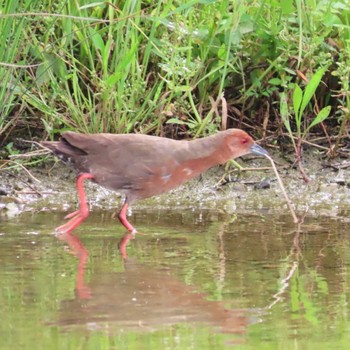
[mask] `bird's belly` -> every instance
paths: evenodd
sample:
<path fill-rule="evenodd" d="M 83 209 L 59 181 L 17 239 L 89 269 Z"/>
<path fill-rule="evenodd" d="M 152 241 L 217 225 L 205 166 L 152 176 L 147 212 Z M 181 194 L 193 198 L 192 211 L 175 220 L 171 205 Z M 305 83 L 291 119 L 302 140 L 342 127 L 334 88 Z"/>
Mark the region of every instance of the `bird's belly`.
<path fill-rule="evenodd" d="M 101 186 L 126 195 L 129 201 L 146 198 L 162 194 L 180 186 L 184 183 L 200 174 L 203 171 L 194 170 L 189 167 L 182 166 L 166 171 L 165 168 L 146 175 L 148 176 L 133 176 L 129 178 L 127 177 L 116 176 L 116 174 L 108 174 L 105 172 L 101 175 L 96 175 L 94 181 Z"/>
<path fill-rule="evenodd" d="M 188 168 L 180 168 L 175 171 L 155 176 L 151 178 L 144 182 L 139 191 L 139 198 L 145 198 L 165 193 L 180 186 L 184 183 L 197 176 L 200 172 L 192 170 Z"/>

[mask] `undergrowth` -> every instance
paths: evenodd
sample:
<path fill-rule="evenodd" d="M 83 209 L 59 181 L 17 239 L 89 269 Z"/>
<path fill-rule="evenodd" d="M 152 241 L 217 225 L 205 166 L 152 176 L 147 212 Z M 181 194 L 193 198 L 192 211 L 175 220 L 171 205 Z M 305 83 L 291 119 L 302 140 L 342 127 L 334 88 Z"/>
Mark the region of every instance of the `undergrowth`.
<path fill-rule="evenodd" d="M 331 150 L 342 148 L 349 118 L 350 10 L 345 0 L 233 1 L 194 0 L 186 2 L 176 1 L 123 1 L 97 2 L 65 0 L 23 1 L 4 2 L 0 14 L 0 28 L 3 39 L 0 44 L 0 142 L 4 146 L 18 136 L 28 139 L 57 138 L 62 131 L 69 130 L 90 133 L 105 132 L 122 133 L 139 132 L 179 138 L 203 136 L 228 127 L 243 128 L 268 142 L 287 132 L 280 111 L 281 97 L 289 114 L 293 114 L 293 91 L 297 85 L 303 90 L 314 73 L 322 69 L 324 73 L 321 83 L 303 111 L 298 127 L 291 118 L 291 130 L 301 129 L 305 139 L 309 137 L 308 126 L 320 110 L 327 106 L 331 106 L 331 114 L 312 130 L 326 136 Z"/>

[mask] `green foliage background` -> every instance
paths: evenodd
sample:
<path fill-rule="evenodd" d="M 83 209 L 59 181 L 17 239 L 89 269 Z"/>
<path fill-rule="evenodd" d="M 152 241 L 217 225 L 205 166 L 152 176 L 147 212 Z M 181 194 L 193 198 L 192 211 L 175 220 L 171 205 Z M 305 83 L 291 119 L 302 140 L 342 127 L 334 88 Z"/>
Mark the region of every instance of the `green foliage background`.
<path fill-rule="evenodd" d="M 66 0 L 60 1 L 17 0 L 0 2 L 0 102 L 0 142 L 4 145 L 13 137 L 19 134 L 28 138 L 35 136 L 54 138 L 56 134 L 68 129 L 84 132 L 110 132 L 121 133 L 138 132 L 177 137 L 186 134 L 194 136 L 204 135 L 225 127 L 241 127 L 258 136 L 285 131 L 280 112 L 281 95 L 288 105 L 283 114 L 293 114 L 292 96 L 296 84 L 303 88 L 316 71 L 323 69 L 325 73 L 314 97 L 305 110 L 303 120 L 307 126 L 321 109 L 329 105 L 333 110 L 325 122 L 330 134 L 337 138 L 342 137 L 349 117 L 350 11 L 347 0 L 283 0 L 223 1 L 203 0 L 181 1 L 121 1 L 99 2 Z M 297 130 L 292 120 L 291 129 Z"/>

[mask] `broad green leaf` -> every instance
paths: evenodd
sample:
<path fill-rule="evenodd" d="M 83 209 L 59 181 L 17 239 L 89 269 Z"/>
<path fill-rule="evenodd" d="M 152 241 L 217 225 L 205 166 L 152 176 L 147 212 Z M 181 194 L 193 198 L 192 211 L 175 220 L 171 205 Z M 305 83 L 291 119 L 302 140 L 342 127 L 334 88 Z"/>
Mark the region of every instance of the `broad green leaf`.
<path fill-rule="evenodd" d="M 243 14 L 241 17 L 240 22 L 238 26 L 238 29 L 241 34 L 245 34 L 253 31 L 254 29 L 254 22 L 250 16 L 246 14 Z"/>
<path fill-rule="evenodd" d="M 230 35 L 226 35 L 225 37 L 225 41 L 228 46 L 229 46 L 229 41 L 230 39 L 230 43 L 234 45 L 238 45 L 240 43 L 242 36 L 241 32 L 238 30 L 232 30 L 230 33 Z"/>
<path fill-rule="evenodd" d="M 298 85 L 295 85 L 293 96 L 293 107 L 296 121 L 298 129 L 298 133 L 300 133 L 301 116 L 300 113 L 300 106 L 302 101 L 303 95 L 303 93 L 301 89 Z"/>
<path fill-rule="evenodd" d="M 342 21 L 339 16 L 336 15 L 330 12 L 328 12 L 328 13 L 324 15 L 323 20 L 322 22 L 324 26 L 328 27 L 332 27 L 332 28 L 337 25 L 342 25 Z"/>
<path fill-rule="evenodd" d="M 47 61 L 47 65 L 46 63 L 45 66 L 47 69 L 47 73 L 51 75 L 51 70 L 53 71 L 55 75 L 65 81 L 67 73 L 66 66 L 62 60 L 60 58 L 56 57 L 52 54 L 44 54 L 45 57 Z"/>
<path fill-rule="evenodd" d="M 217 53 L 218 58 L 222 60 L 226 60 L 225 59 L 227 55 L 227 49 L 225 44 L 223 42 L 222 44 L 218 50 Z"/>
<path fill-rule="evenodd" d="M 282 83 L 283 83 L 281 79 L 277 78 L 273 78 L 268 81 L 269 84 L 279 86 L 277 85 L 282 85 Z"/>
<path fill-rule="evenodd" d="M 283 0 L 285 1 L 281 1 L 280 4 L 282 10 L 282 14 L 284 15 L 288 15 L 294 13 L 295 13 L 295 8 L 293 2 L 293 0 Z"/>
<path fill-rule="evenodd" d="M 35 77 L 36 75 L 36 82 L 40 87 L 44 82 L 48 82 L 50 79 L 49 69 L 51 69 L 46 65 L 48 64 L 43 64 L 37 67 Z"/>
<path fill-rule="evenodd" d="M 297 75 L 295 74 L 297 73 L 293 70 L 287 67 L 284 67 L 283 70 L 293 76 Z"/>
<path fill-rule="evenodd" d="M 313 120 L 310 125 L 306 129 L 304 134 L 305 134 L 314 126 L 320 123 L 326 119 L 329 115 L 331 110 L 331 106 L 326 106 L 321 110 Z"/>
<path fill-rule="evenodd" d="M 105 45 L 103 40 L 99 32 L 98 32 L 91 27 L 89 27 L 90 37 L 94 45 L 95 49 L 101 51 L 99 52 L 103 52 Z"/>
<path fill-rule="evenodd" d="M 322 68 L 321 68 L 313 75 L 306 87 L 304 91 L 302 102 L 300 110 L 300 116 L 302 116 L 303 112 L 313 96 L 321 80 L 324 73 L 324 69 Z"/>

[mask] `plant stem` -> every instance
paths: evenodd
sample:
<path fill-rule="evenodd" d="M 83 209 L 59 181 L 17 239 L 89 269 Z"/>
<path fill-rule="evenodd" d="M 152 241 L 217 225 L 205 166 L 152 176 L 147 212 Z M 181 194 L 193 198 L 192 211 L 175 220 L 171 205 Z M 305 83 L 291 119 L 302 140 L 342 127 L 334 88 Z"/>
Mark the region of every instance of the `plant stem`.
<path fill-rule="evenodd" d="M 302 138 L 300 137 L 298 137 L 296 150 L 297 162 L 299 169 L 300 172 L 304 181 L 306 184 L 309 183 L 310 180 L 307 175 L 302 165 L 301 155 L 302 147 L 301 149 L 302 142 Z"/>

